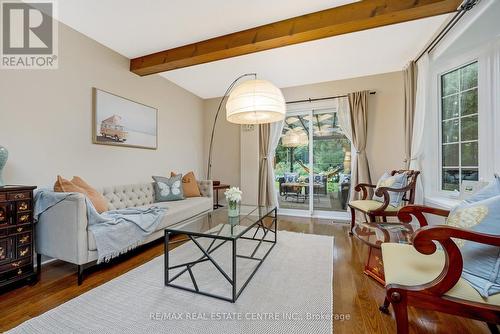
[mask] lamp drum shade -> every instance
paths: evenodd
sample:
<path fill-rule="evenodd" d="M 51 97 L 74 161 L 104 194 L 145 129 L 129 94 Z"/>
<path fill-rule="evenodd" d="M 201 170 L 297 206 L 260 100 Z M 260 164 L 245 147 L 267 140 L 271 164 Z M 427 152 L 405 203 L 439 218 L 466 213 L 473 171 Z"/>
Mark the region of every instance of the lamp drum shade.
<path fill-rule="evenodd" d="M 255 79 L 246 81 L 239 85 L 231 92 L 226 105 L 226 117 L 229 122 L 239 124 L 258 124 L 271 123 L 283 120 L 285 118 L 286 108 L 285 101 L 281 90 L 268 81 Z"/>

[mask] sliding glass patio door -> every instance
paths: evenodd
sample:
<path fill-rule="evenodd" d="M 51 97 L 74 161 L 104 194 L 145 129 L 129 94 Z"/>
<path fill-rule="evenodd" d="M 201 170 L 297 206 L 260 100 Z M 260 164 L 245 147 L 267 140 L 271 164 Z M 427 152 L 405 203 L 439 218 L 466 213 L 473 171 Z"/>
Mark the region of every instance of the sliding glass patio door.
<path fill-rule="evenodd" d="M 282 136 L 276 151 L 275 162 L 276 188 L 281 213 L 303 216 L 316 216 L 328 218 L 346 217 L 346 206 L 349 194 L 350 184 L 350 166 L 351 144 L 339 128 L 336 107 L 318 110 L 308 110 L 289 112 L 285 120 L 285 124 Z"/>

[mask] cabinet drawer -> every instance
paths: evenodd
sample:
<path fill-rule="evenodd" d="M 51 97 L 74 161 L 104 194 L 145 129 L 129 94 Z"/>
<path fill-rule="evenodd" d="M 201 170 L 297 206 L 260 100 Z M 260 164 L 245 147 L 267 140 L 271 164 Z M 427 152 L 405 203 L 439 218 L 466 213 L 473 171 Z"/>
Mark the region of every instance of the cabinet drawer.
<path fill-rule="evenodd" d="M 7 198 L 5 193 L 0 193 L 0 201 L 5 201 L 6 199 Z"/>
<path fill-rule="evenodd" d="M 16 234 L 30 232 L 32 231 L 32 224 L 27 224 L 23 225 L 17 225 L 14 227 L 10 228 L 9 233 L 10 234 Z"/>
<path fill-rule="evenodd" d="M 0 265 L 0 272 L 8 271 L 11 270 L 15 270 L 19 269 L 24 266 L 31 264 L 32 260 L 32 257 L 25 257 L 25 258 L 17 260 L 11 262 L 6 264 Z"/>
<path fill-rule="evenodd" d="M 17 243 L 18 247 L 24 245 L 31 244 L 32 242 L 32 234 L 30 231 L 29 233 L 25 233 L 17 235 Z"/>
<path fill-rule="evenodd" d="M 0 238 L 8 236 L 10 233 L 10 229 L 8 228 L 0 228 Z"/>
<path fill-rule="evenodd" d="M 26 224 L 31 222 L 31 214 L 30 212 L 27 212 L 23 213 L 19 213 L 17 216 L 16 224 Z"/>
<path fill-rule="evenodd" d="M 20 200 L 27 199 L 31 198 L 31 192 L 27 191 L 28 192 L 20 192 L 8 193 L 7 195 L 7 199 L 10 200 Z"/>
<path fill-rule="evenodd" d="M 31 200 L 20 200 L 22 201 L 17 201 L 16 206 L 18 214 L 20 212 L 28 211 L 31 210 Z"/>
<path fill-rule="evenodd" d="M 23 266 L 25 267 L 21 267 L 16 270 L 9 271 L 4 273 L 0 274 L 0 282 L 3 282 L 9 280 L 14 279 L 18 277 L 20 278 L 29 274 L 33 273 L 34 271 L 32 266 Z"/>
<path fill-rule="evenodd" d="M 0 241 L 0 265 L 10 262 L 15 259 L 14 246 L 14 238 L 10 237 L 12 238 L 1 238 Z"/>
<path fill-rule="evenodd" d="M 18 245 L 17 250 L 17 258 L 20 259 L 22 258 L 31 256 L 31 245 L 29 244 L 27 245 Z"/>

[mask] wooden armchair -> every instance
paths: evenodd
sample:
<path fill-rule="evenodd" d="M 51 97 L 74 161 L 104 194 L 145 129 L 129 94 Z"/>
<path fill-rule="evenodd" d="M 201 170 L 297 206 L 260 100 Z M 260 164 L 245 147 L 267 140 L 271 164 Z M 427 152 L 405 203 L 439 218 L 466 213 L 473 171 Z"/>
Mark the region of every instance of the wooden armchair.
<path fill-rule="evenodd" d="M 384 198 L 384 203 L 367 198 L 371 189 L 375 189 L 377 185 L 363 183 L 357 184 L 354 189 L 357 192 L 362 192 L 362 196 L 360 200 L 349 201 L 349 205 L 351 212 L 351 228 L 350 233 L 352 236 L 352 231 L 355 225 L 356 219 L 355 212 L 359 211 L 364 214 L 369 222 L 375 222 L 377 217 L 382 217 L 383 222 L 387 221 L 387 216 L 397 216 L 398 210 L 405 205 L 413 204 L 415 199 L 415 192 L 417 179 L 421 171 L 409 170 L 392 170 L 391 176 L 398 174 L 405 173 L 407 176 L 407 186 L 403 188 L 399 188 L 379 187 L 375 192 L 376 195 Z M 390 206 L 390 196 L 389 192 L 403 193 L 402 204 L 398 207 Z"/>
<path fill-rule="evenodd" d="M 382 245 L 382 252 L 386 281 L 386 299 L 380 309 L 383 313 L 388 313 L 388 306 L 392 303 L 395 314 L 398 334 L 408 334 L 408 306 L 437 311 L 478 320 L 486 322 L 492 333 L 499 333 L 496 324 L 500 324 L 500 294 L 493 295 L 485 299 L 466 281 L 461 278 L 463 262 L 459 248 L 451 238 L 457 238 L 500 247 L 500 236 L 485 234 L 444 225 L 428 226 L 424 213 L 439 215 L 444 217 L 448 216 L 449 211 L 421 206 L 406 206 L 399 211 L 398 218 L 404 222 L 410 222 L 413 215 L 417 218 L 421 226 L 413 236 L 413 245 L 386 243 Z M 435 240 L 442 246 L 443 250 L 437 250 Z"/>

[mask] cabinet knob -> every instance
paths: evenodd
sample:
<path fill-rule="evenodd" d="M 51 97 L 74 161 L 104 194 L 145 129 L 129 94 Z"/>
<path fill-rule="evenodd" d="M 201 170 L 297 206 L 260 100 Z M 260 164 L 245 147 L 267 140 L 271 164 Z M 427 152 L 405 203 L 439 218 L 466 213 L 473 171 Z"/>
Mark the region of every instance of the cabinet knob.
<path fill-rule="evenodd" d="M 20 255 L 21 257 L 26 255 L 28 253 L 29 249 L 30 248 L 25 248 L 25 249 L 20 251 Z"/>
<path fill-rule="evenodd" d="M 21 227 L 17 228 L 17 232 L 21 232 L 23 229 L 24 228 Z"/>
<path fill-rule="evenodd" d="M 16 199 L 20 199 L 24 198 L 24 194 L 20 193 L 21 194 L 15 194 L 14 198 Z"/>
<path fill-rule="evenodd" d="M 23 273 L 22 269 L 20 269 L 17 271 L 17 275 L 21 275 Z"/>
<path fill-rule="evenodd" d="M 12 267 L 15 267 L 16 268 L 20 266 L 21 262 L 22 261 L 17 261 L 19 262 L 15 262 L 11 263 Z"/>
<path fill-rule="evenodd" d="M 28 235 L 25 236 L 20 239 L 21 244 L 22 243 L 24 243 L 28 241 L 29 237 Z"/>

